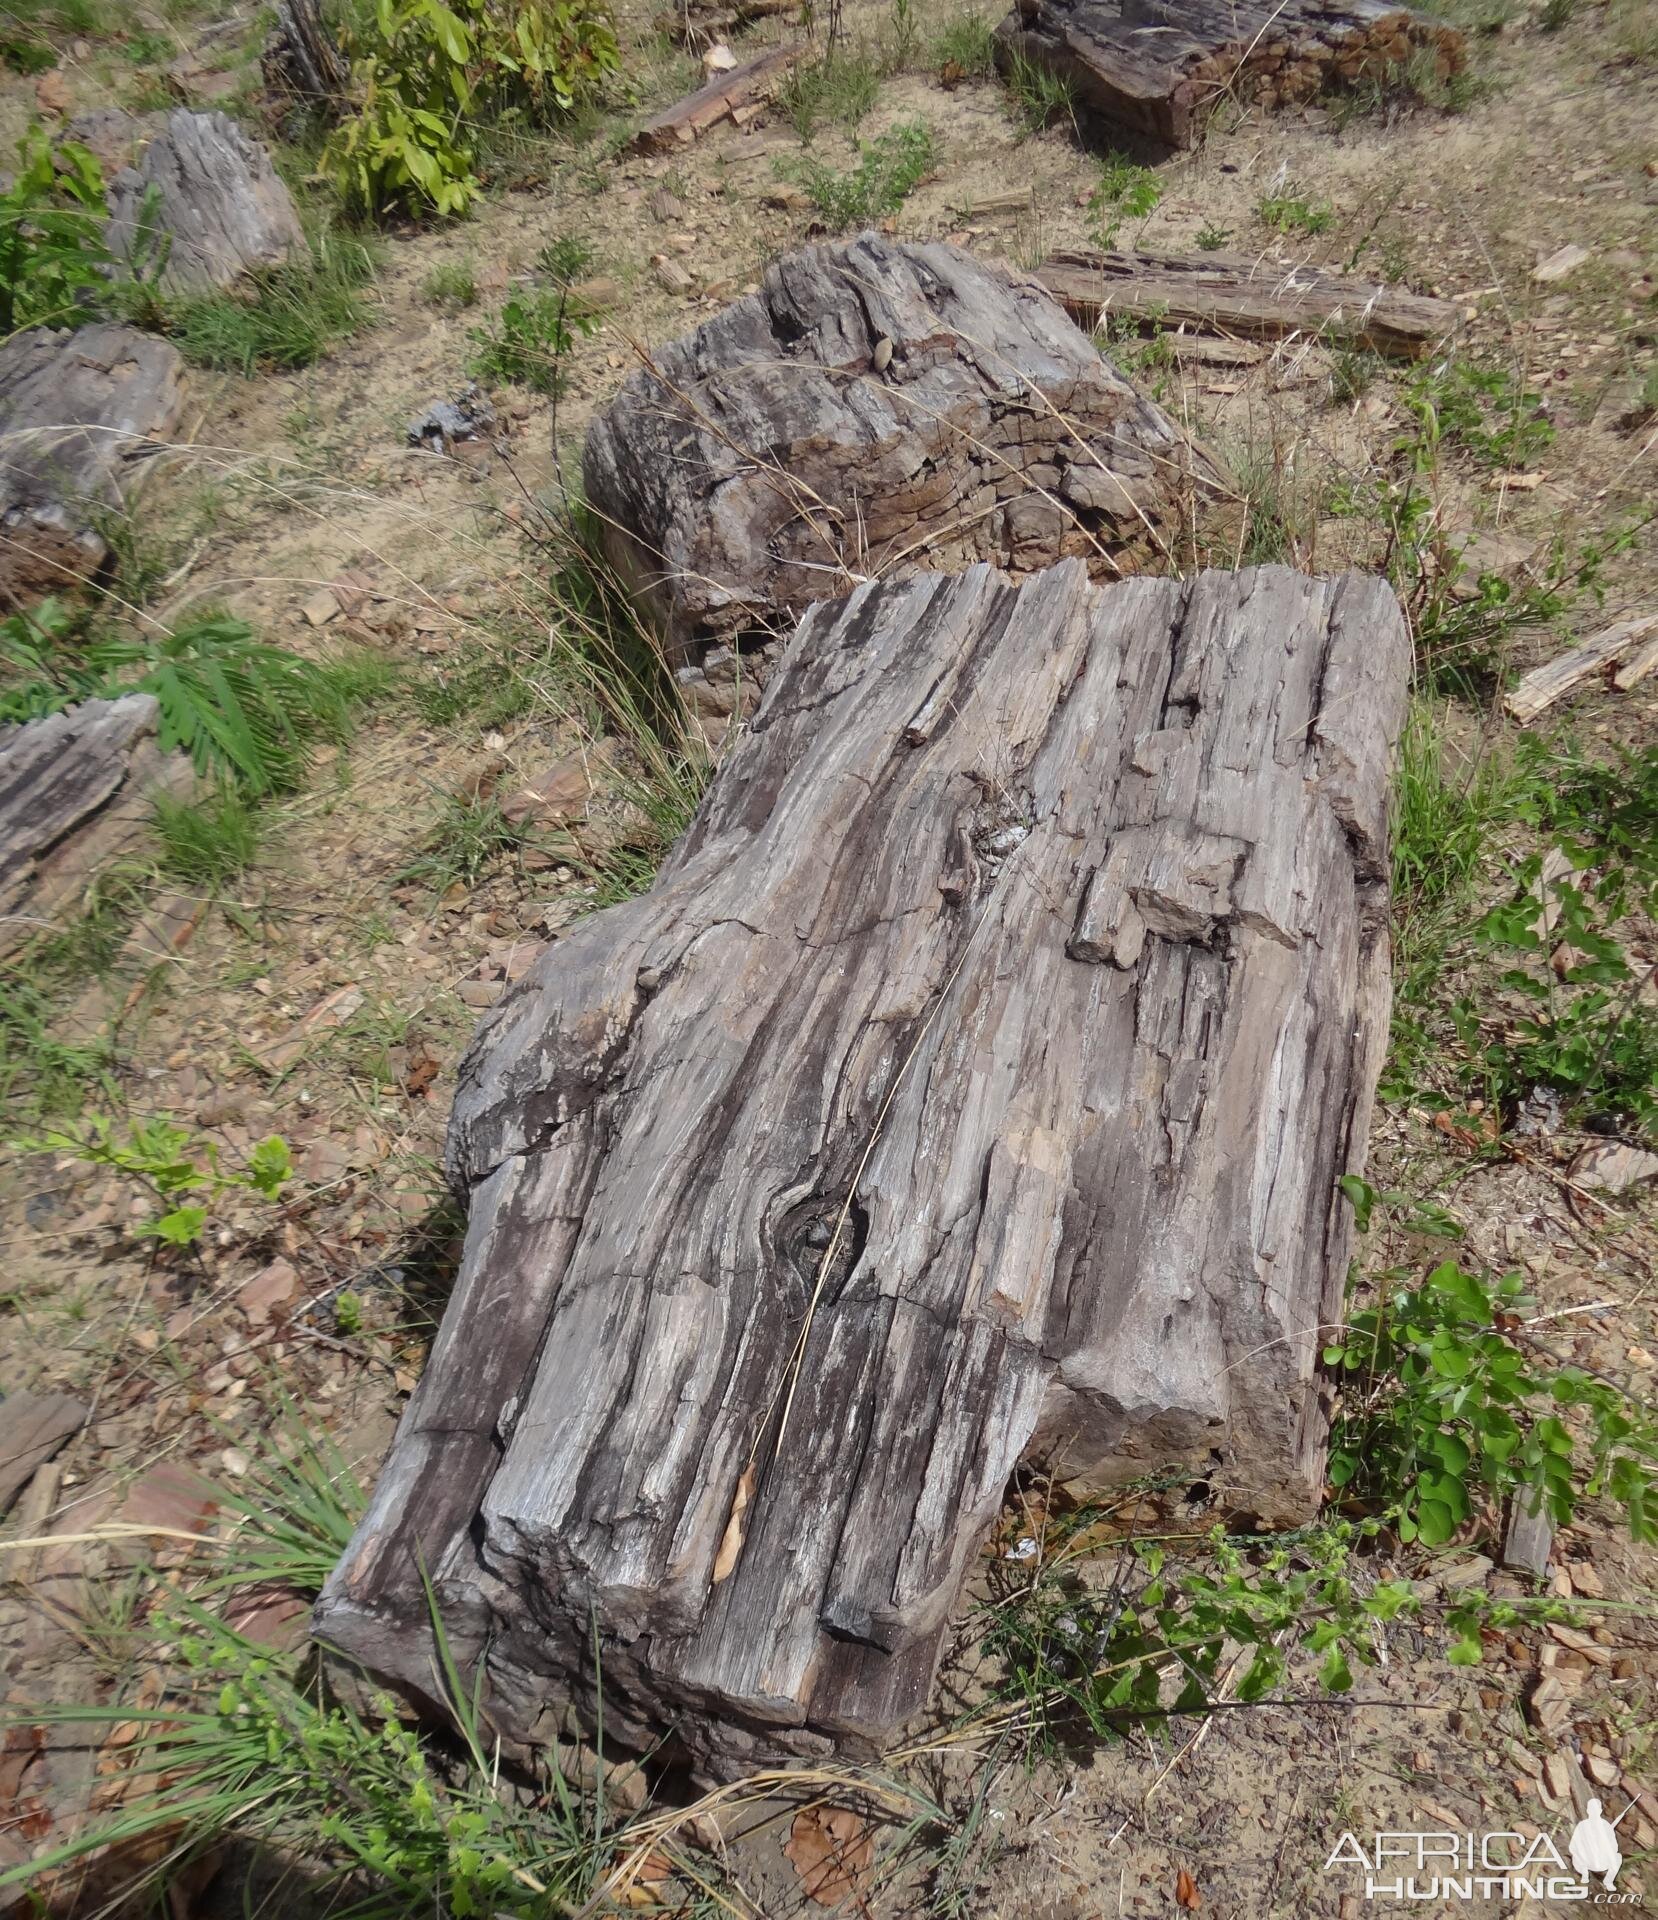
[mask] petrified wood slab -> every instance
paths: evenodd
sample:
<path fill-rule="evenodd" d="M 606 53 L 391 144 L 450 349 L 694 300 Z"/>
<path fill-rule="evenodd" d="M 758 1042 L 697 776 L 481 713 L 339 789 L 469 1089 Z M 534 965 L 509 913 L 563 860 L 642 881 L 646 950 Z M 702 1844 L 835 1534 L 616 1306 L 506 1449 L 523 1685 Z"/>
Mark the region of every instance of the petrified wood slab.
<path fill-rule="evenodd" d="M 589 1677 L 597 1623 L 607 1732 L 638 1740 L 671 1728 L 708 1764 L 878 1745 L 925 1700 L 942 1629 L 1016 1462 L 1034 1456 L 1087 1487 L 1176 1463 L 1213 1483 L 1218 1511 L 1304 1521 L 1318 1503 L 1325 1429 L 1315 1380 L 1321 1329 L 1339 1316 L 1349 1240 L 1336 1178 L 1359 1164 L 1388 1021 L 1386 771 L 1405 696 L 1410 644 L 1396 602 L 1376 579 L 1315 580 L 1280 568 L 1093 587 L 1074 561 L 1017 586 L 990 569 L 869 586 L 809 612 L 743 738 L 648 895 L 594 917 L 553 947 L 485 1022 L 462 1068 L 449 1139 L 449 1176 L 472 1208 L 462 1274 L 364 1521 L 317 1607 L 318 1635 L 420 1696 L 432 1690 L 423 1566 L 465 1662 L 485 1661 L 494 1717 L 509 1735 L 534 1740 Z"/>
<path fill-rule="evenodd" d="M 267 151 L 220 111 L 197 113 L 181 108 L 168 115 L 165 130 L 147 145 L 139 163 L 116 176 L 109 189 L 108 245 L 117 256 L 144 265 L 148 240 L 139 233 L 147 197 L 154 190 L 154 225 L 168 246 L 160 282 L 168 288 L 189 292 L 228 287 L 250 271 L 279 266 L 305 249 L 305 237 L 290 191 L 274 169 Z"/>
<path fill-rule="evenodd" d="M 91 876 L 140 844 L 147 834 L 156 788 L 179 794 L 194 785 L 190 764 L 183 755 L 162 753 L 156 741 L 158 707 L 152 695 L 135 693 L 112 700 L 89 700 L 65 711 L 0 730 L 0 957 L 51 926 L 55 917 L 81 897 Z"/>
<path fill-rule="evenodd" d="M 642 153 L 671 151 L 694 142 L 701 133 L 773 89 L 784 73 L 805 51 L 800 45 L 771 49 L 739 67 L 712 77 L 705 85 L 662 110 L 644 124 L 630 142 L 630 150 Z"/>
<path fill-rule="evenodd" d="M 1142 397 L 1039 286 L 1009 277 L 946 245 L 901 245 L 869 232 L 845 244 L 808 247 L 773 264 L 760 287 L 638 369 L 587 432 L 583 477 L 613 564 L 645 602 L 676 661 L 709 641 L 788 632 L 804 607 L 875 575 L 988 561 L 1023 572 L 1081 556 L 1101 575 L 1128 572 L 1178 546 L 1194 502 L 1219 476 L 1164 412 Z"/>
<path fill-rule="evenodd" d="M 126 474 L 135 460 L 178 426 L 184 403 L 183 362 L 171 344 L 118 323 L 97 323 L 69 333 L 36 327 L 0 345 L 0 607 L 33 605 L 46 595 L 61 592 L 101 569 L 110 553 L 101 522 L 122 505 Z"/>
<path fill-rule="evenodd" d="M 1323 268 L 1215 253 L 1183 258 L 1142 253 L 1080 249 L 1055 251 L 1037 270 L 1036 277 L 1082 326 L 1093 328 L 1107 314 L 1170 329 L 1191 328 L 1255 340 L 1279 340 L 1293 335 L 1322 336 L 1400 359 L 1425 356 L 1455 331 L 1459 313 L 1452 303 L 1364 281 Z"/>
<path fill-rule="evenodd" d="M 1459 69 L 1464 57 L 1464 37 L 1454 29 L 1385 0 L 1019 0 L 996 32 L 997 59 L 1005 68 L 1019 57 L 1068 80 L 1080 113 L 1102 123 L 1107 134 L 1167 150 L 1190 148 L 1221 99 L 1231 98 L 1268 108 L 1310 100 L 1324 91 L 1370 79 L 1385 80 L 1424 49 L 1442 77 Z"/>

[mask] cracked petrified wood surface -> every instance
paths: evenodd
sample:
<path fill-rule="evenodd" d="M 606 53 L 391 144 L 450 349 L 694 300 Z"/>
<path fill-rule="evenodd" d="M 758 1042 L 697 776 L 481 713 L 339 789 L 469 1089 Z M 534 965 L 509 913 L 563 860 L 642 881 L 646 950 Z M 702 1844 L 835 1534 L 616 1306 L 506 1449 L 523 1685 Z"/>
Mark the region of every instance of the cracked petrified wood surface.
<path fill-rule="evenodd" d="M 1180 547 L 1195 504 L 1217 475 L 1163 411 L 1139 394 L 1045 292 L 945 245 L 902 245 L 869 233 L 847 243 L 806 248 L 773 264 L 760 287 L 637 370 L 588 431 L 583 476 L 613 563 L 644 599 L 677 661 L 705 642 L 788 631 L 805 606 L 874 576 L 987 561 L 1024 572 L 1080 556 L 1098 577 L 1115 577 Z"/>
<path fill-rule="evenodd" d="M 997 31 L 997 58 L 1004 67 L 1021 58 L 1068 81 L 1078 112 L 1102 123 L 1107 134 L 1166 150 L 1192 147 L 1211 113 L 1227 98 L 1265 108 L 1309 101 L 1328 90 L 1372 80 L 1385 83 L 1421 54 L 1442 78 L 1461 68 L 1466 48 L 1460 31 L 1386 0 L 1018 0 Z"/>
<path fill-rule="evenodd" d="M 418 1696 L 432 1687 L 423 1565 L 463 1658 L 485 1660 L 498 1725 L 533 1740 L 586 1684 L 597 1623 L 607 1732 L 638 1740 L 674 1728 L 706 1765 L 879 1744 L 924 1703 L 942 1629 L 1016 1462 L 1035 1456 L 1069 1481 L 1104 1486 L 1173 1463 L 1211 1481 L 1219 1511 L 1296 1522 L 1315 1510 L 1325 1435 L 1316 1381 L 1320 1326 L 1338 1315 L 1349 1242 L 1336 1179 L 1359 1164 L 1387 1021 L 1385 791 L 1410 658 L 1399 608 L 1374 578 L 1312 579 L 1280 568 L 1093 587 L 1074 561 L 1017 586 L 988 568 L 867 587 L 809 612 L 741 740 L 649 894 L 596 916 L 554 947 L 484 1023 L 463 1067 L 450 1132 L 450 1175 L 472 1210 L 461 1279 L 362 1526 L 319 1603 L 318 1633 Z"/>

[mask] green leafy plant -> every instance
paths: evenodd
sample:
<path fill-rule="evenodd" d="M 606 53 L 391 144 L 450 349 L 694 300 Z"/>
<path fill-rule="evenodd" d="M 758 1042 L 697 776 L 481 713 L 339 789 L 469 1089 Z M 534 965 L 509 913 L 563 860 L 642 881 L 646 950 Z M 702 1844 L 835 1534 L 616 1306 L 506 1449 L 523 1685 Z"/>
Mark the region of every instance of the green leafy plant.
<path fill-rule="evenodd" d="M 129 690 L 151 693 L 159 703 L 159 744 L 187 752 L 199 771 L 229 776 L 255 794 L 297 786 L 308 765 L 310 738 L 320 731 L 342 734 L 353 694 L 351 670 L 318 665 L 284 649 L 255 639 L 249 625 L 226 614 L 202 613 L 173 630 L 135 635 L 90 628 L 55 599 L 0 622 L 0 663 L 7 683 L 0 692 L 0 721 L 36 718 L 90 697 L 113 697 Z"/>
<path fill-rule="evenodd" d="M 1380 1276 L 1376 1301 L 1350 1313 L 1345 1330 L 1323 1355 L 1341 1385 L 1341 1404 L 1332 1430 L 1329 1475 L 1334 1486 L 1379 1511 L 1404 1540 L 1443 1546 L 1471 1521 L 1488 1537 L 1500 1528 L 1502 1502 L 1514 1498 L 1545 1507 L 1556 1526 L 1569 1524 L 1584 1497 L 1605 1497 L 1623 1508 L 1633 1538 L 1649 1544 L 1658 1541 L 1658 1421 L 1613 1383 L 1555 1360 L 1526 1332 L 1525 1316 L 1533 1310 L 1520 1276 L 1484 1277 L 1446 1260 L 1411 1287 L 1396 1272 Z M 1382 1195 L 1350 1175 L 1341 1182 L 1363 1230 Z"/>
<path fill-rule="evenodd" d="M 1534 463 L 1554 441 L 1554 428 L 1537 393 L 1525 387 L 1508 367 L 1453 357 L 1425 366 L 1412 381 L 1406 399 L 1419 427 L 1417 461 L 1426 460 L 1441 445 L 1459 450 L 1483 466 L 1501 469 L 1522 468 Z"/>
<path fill-rule="evenodd" d="M 1195 238 L 1195 244 L 1200 250 L 1209 251 L 1220 250 L 1231 236 L 1231 230 L 1209 222 L 1201 228 Z"/>
<path fill-rule="evenodd" d="M 162 1117 L 130 1121 L 122 1138 L 108 1118 L 94 1113 L 83 1120 L 8 1143 L 16 1151 L 64 1155 L 135 1178 L 150 1189 L 162 1211 L 137 1230 L 175 1248 L 193 1245 L 203 1237 L 214 1204 L 228 1191 L 247 1191 L 274 1201 L 291 1175 L 291 1156 L 286 1142 L 274 1135 L 252 1148 L 242 1168 L 224 1170 L 217 1145 Z"/>
<path fill-rule="evenodd" d="M 904 122 L 861 147 L 858 164 L 851 172 L 838 172 L 810 158 L 798 164 L 797 177 L 832 230 L 841 230 L 894 213 L 935 164 L 933 137 L 923 121 Z"/>
<path fill-rule="evenodd" d="M 348 208 L 374 216 L 394 208 L 452 216 L 467 211 L 480 188 L 474 168 L 474 121 L 522 112 L 542 120 L 568 113 L 619 67 L 619 52 L 609 17 L 597 0 L 377 0 L 365 18 L 341 36 L 352 65 L 356 107 L 330 135 L 321 161 Z"/>
<path fill-rule="evenodd" d="M 494 319 L 468 333 L 477 348 L 469 363 L 469 371 L 477 378 L 509 381 L 550 395 L 560 391 L 563 381 L 563 363 L 578 335 L 591 333 L 598 323 L 596 317 L 572 300 L 566 286 L 527 288 L 511 293 Z"/>
<path fill-rule="evenodd" d="M 1088 203 L 1090 232 L 1100 248 L 1112 248 L 1125 221 L 1147 221 L 1163 198 L 1163 184 L 1153 169 L 1135 164 L 1121 154 L 1109 154 L 1103 164 Z"/>
<path fill-rule="evenodd" d="M 1257 215 L 1265 225 L 1280 233 L 1296 233 L 1313 237 L 1328 230 L 1334 223 L 1334 211 L 1326 202 L 1309 200 L 1283 191 L 1262 199 L 1257 208 Z"/>
<path fill-rule="evenodd" d="M 55 151 L 40 128 L 32 127 L 18 143 L 18 165 L 10 183 L 0 195 L 0 339 L 31 325 L 71 326 L 95 317 L 103 307 L 113 260 L 103 239 L 107 210 L 101 167 L 92 152 L 73 142 L 61 142 Z"/>

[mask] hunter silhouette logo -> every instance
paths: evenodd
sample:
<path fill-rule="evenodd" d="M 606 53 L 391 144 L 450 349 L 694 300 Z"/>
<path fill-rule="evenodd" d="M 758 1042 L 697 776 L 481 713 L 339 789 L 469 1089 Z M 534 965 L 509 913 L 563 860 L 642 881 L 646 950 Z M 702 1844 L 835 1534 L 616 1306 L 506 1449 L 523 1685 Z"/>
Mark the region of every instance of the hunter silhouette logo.
<path fill-rule="evenodd" d="M 1616 1836 L 1616 1822 L 1608 1822 L 1602 1816 L 1602 1802 L 1597 1798 L 1589 1798 L 1585 1818 L 1578 1822 L 1570 1837 L 1568 1851 L 1573 1869 L 1587 1881 L 1594 1874 L 1603 1875 L 1604 1889 L 1612 1891 L 1622 1863 L 1621 1849 Z"/>

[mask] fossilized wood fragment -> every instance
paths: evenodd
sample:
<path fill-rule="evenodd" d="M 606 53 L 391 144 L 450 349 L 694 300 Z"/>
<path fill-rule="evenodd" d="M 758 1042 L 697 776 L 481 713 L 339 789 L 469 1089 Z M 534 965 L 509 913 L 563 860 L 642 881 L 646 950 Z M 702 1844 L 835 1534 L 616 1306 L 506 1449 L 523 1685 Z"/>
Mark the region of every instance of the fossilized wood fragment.
<path fill-rule="evenodd" d="M 1137 252 L 1057 251 L 1038 268 L 1036 276 L 1080 325 L 1092 328 L 1107 316 L 1142 321 L 1170 331 L 1189 327 L 1254 340 L 1320 336 L 1398 358 L 1421 358 L 1455 332 L 1459 314 L 1452 303 L 1377 285 L 1321 268 L 1218 254 L 1179 258 Z"/>
<path fill-rule="evenodd" d="M 1034 1456 L 1083 1485 L 1107 1485 L 1173 1462 L 1213 1482 L 1219 1509 L 1296 1522 L 1316 1508 L 1325 1435 L 1315 1378 L 1321 1327 L 1339 1314 L 1349 1235 L 1336 1178 L 1359 1163 L 1387 1025 L 1386 770 L 1405 695 L 1410 643 L 1393 597 L 1374 579 L 1315 580 L 1281 569 L 1096 587 L 1070 562 L 1017 586 L 988 568 L 867 587 L 807 614 L 753 721 L 648 895 L 595 917 L 553 947 L 483 1025 L 462 1070 L 449 1139 L 449 1174 L 472 1208 L 461 1279 L 362 1526 L 318 1605 L 318 1634 L 417 1695 L 431 1690 L 423 1564 L 466 1661 L 484 1659 L 498 1724 L 531 1739 L 584 1683 L 598 1621 L 607 1731 L 638 1741 L 670 1728 L 716 1769 L 768 1754 L 876 1748 L 924 1702 L 942 1629 L 1016 1462 Z"/>
<path fill-rule="evenodd" d="M 1181 529 L 1218 474 L 1163 412 L 1140 395 L 1043 291 L 945 245 L 902 245 L 868 233 L 849 243 L 806 248 L 773 264 L 760 289 L 654 356 L 588 429 L 583 476 L 613 563 L 647 603 L 676 660 L 709 641 L 788 631 L 804 607 L 873 576 L 988 561 L 1023 572 L 1079 556 L 1101 577 L 1130 572 L 1181 544 Z"/>
<path fill-rule="evenodd" d="M 249 271 L 277 267 L 305 249 L 305 237 L 293 199 L 264 148 L 221 112 L 194 113 L 180 107 L 167 118 L 165 131 L 148 144 L 137 166 L 125 169 L 110 185 L 107 241 L 113 253 L 142 267 L 154 240 L 142 233 L 148 196 L 153 196 L 153 224 L 166 249 L 161 284 L 186 293 L 229 287 Z"/>
<path fill-rule="evenodd" d="M 1385 0 L 1018 0 L 996 32 L 998 62 L 1007 68 L 1018 57 L 1067 80 L 1081 115 L 1102 123 L 1107 134 L 1173 150 L 1193 146 L 1210 114 L 1227 97 L 1267 108 L 1307 101 L 1332 88 L 1392 76 L 1421 51 L 1429 54 L 1442 78 L 1460 68 L 1466 50 L 1461 32 Z"/>
<path fill-rule="evenodd" d="M 64 592 L 103 567 L 110 551 L 100 523 L 111 510 L 120 508 L 134 463 L 179 424 L 184 402 L 183 362 L 171 344 L 123 325 L 99 322 L 69 333 L 35 327 L 0 345 L 0 607 L 32 606 L 46 595 Z"/>
<path fill-rule="evenodd" d="M 155 789 L 181 794 L 194 784 L 189 761 L 177 754 L 162 754 L 156 742 L 158 704 L 149 694 L 128 694 L 114 700 L 89 700 L 63 712 L 0 730 L 0 957 L 51 926 L 55 915 L 80 898 L 94 873 L 139 844 L 148 833 Z"/>

